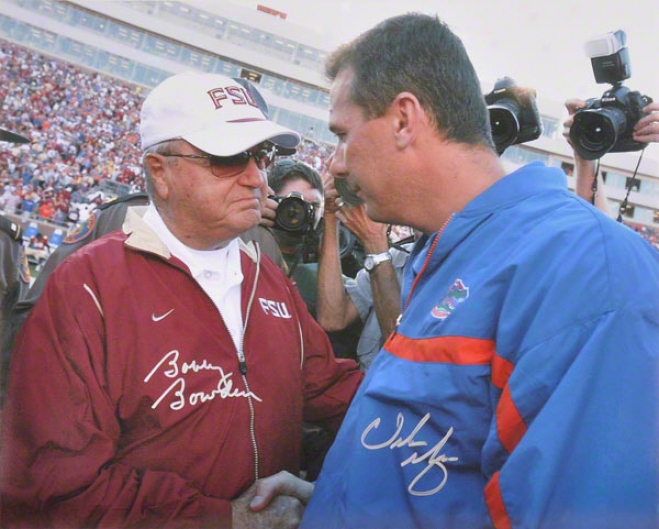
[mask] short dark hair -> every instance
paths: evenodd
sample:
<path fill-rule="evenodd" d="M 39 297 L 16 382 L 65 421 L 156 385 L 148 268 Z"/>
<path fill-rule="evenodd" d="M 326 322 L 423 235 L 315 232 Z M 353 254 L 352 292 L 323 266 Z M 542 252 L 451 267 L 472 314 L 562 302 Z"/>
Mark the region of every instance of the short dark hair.
<path fill-rule="evenodd" d="M 437 130 L 445 133 L 449 139 L 470 144 L 482 144 L 494 149 L 488 112 L 478 77 L 461 41 L 438 17 L 415 13 L 409 13 L 387 19 L 350 42 L 338 48 L 327 60 L 325 72 L 330 81 L 334 81 L 339 73 L 348 69 L 352 71 L 351 101 L 362 108 L 367 119 L 381 117 L 398 94 L 407 90 L 415 95 L 434 123 Z"/>
<path fill-rule="evenodd" d="M 310 166 L 305 163 L 289 158 L 284 158 L 276 161 L 271 168 L 268 175 L 268 184 L 277 195 L 288 181 L 301 179 L 310 183 L 314 189 L 320 191 L 321 195 L 324 195 L 324 191 L 322 179 L 319 173 Z"/>

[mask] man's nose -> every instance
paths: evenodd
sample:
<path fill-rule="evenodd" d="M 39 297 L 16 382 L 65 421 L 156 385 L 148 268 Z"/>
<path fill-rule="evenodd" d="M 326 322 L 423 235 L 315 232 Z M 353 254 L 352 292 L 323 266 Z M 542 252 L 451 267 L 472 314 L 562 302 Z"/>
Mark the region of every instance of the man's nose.
<path fill-rule="evenodd" d="M 266 171 L 260 169 L 253 158 L 250 159 L 245 169 L 240 174 L 240 182 L 244 185 L 251 187 L 261 187 L 266 182 Z"/>
<path fill-rule="evenodd" d="M 344 149 L 337 149 L 334 153 L 330 161 L 329 170 L 334 178 L 346 178 L 348 173 L 347 168 L 345 162 Z"/>

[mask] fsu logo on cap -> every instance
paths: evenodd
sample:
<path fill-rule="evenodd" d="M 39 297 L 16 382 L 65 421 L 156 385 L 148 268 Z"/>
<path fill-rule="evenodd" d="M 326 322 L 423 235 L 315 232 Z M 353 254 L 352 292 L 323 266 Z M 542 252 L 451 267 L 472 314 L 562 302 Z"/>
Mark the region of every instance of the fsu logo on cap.
<path fill-rule="evenodd" d="M 457 279 L 449 289 L 445 298 L 432 309 L 432 316 L 441 320 L 445 320 L 453 311 L 459 303 L 461 303 L 469 297 L 469 288 L 465 285 L 461 279 Z"/>
<path fill-rule="evenodd" d="M 219 87 L 207 91 L 213 102 L 216 109 L 221 109 L 224 102 L 228 101 L 235 105 L 249 105 L 256 108 L 259 108 L 259 106 L 250 93 L 241 86 L 228 86 L 226 87 Z"/>

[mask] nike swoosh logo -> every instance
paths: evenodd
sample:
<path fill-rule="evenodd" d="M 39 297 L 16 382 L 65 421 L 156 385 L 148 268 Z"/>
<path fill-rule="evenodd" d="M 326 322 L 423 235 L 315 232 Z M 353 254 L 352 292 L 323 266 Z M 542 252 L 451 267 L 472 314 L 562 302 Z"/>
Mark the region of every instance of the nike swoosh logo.
<path fill-rule="evenodd" d="M 157 317 L 155 313 L 152 313 L 152 319 L 154 322 L 158 322 L 162 320 L 171 314 L 174 310 L 174 309 L 169 310 L 169 311 L 162 315 L 158 316 Z"/>

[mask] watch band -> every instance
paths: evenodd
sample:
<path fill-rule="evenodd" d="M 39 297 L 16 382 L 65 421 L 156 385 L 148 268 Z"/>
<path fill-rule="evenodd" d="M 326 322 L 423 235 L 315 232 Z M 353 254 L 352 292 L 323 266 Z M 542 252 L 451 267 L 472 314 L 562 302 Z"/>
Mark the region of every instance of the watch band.
<path fill-rule="evenodd" d="M 386 261 L 391 261 L 392 259 L 391 253 L 388 251 L 376 254 L 366 254 L 364 262 L 364 267 L 368 273 L 372 273 L 378 265 Z"/>

